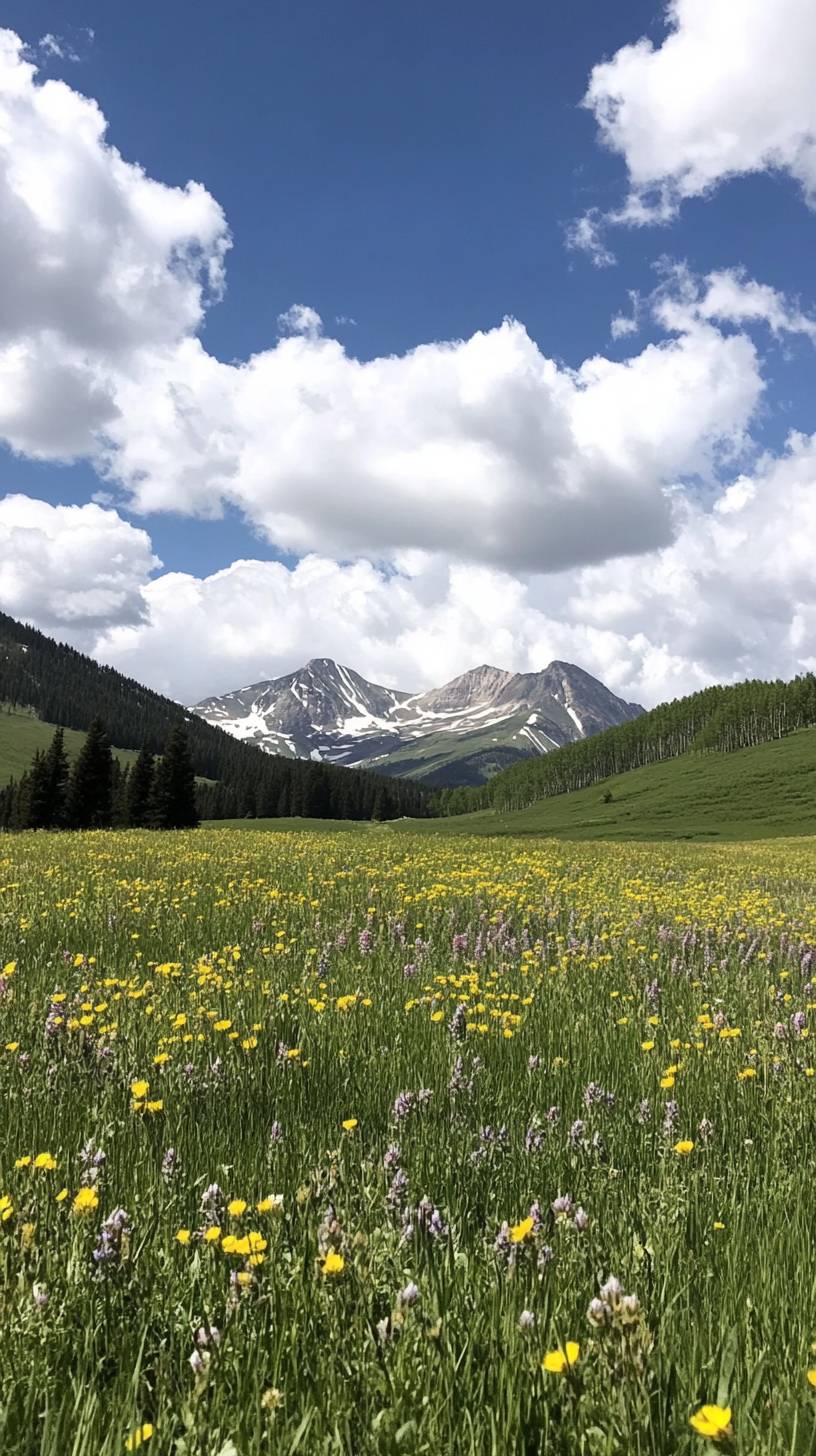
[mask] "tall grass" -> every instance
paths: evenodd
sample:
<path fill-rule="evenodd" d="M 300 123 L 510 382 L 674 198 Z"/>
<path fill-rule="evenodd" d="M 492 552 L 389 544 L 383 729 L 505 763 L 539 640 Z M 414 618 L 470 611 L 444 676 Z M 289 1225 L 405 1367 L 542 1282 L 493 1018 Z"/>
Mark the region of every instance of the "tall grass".
<path fill-rule="evenodd" d="M 461 1453 L 673 1456 L 712 1446 L 777 1456 L 816 1452 L 816 1392 L 807 1379 L 816 1324 L 813 1200 L 816 1049 L 808 1035 L 816 1006 L 816 847 L 811 841 L 719 847 L 560 844 L 377 835 L 211 832 L 159 836 L 142 833 L 17 837 L 0 844 L 0 1206 L 0 1446 L 5 1456 L 111 1456 L 130 1448 L 182 1456 L 252 1456 L 256 1453 Z M 697 1434 L 689 1420 L 704 1402 L 732 1410 L 718 1442 Z"/>

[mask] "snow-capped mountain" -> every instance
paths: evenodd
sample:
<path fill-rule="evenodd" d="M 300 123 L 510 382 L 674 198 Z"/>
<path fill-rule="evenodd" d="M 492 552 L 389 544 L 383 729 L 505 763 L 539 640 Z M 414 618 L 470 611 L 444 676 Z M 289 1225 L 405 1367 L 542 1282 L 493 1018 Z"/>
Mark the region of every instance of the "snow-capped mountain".
<path fill-rule="evenodd" d="M 317 658 L 296 672 L 196 703 L 192 711 L 236 737 L 253 742 L 272 753 L 353 766 L 364 764 L 382 771 L 449 785 L 479 783 L 519 757 L 541 754 L 637 716 L 644 710 L 615 696 L 601 682 L 574 665 L 556 661 L 538 673 L 513 673 L 485 665 L 464 673 L 439 688 L 415 695 L 374 684 L 328 658 Z"/>

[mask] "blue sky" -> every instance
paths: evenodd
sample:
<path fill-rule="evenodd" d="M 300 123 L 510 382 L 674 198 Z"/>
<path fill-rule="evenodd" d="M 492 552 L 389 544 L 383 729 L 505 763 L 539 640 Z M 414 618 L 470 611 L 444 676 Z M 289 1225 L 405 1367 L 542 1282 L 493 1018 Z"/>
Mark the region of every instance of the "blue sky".
<path fill-rule="evenodd" d="M 231 237 L 224 296 L 202 310 L 197 333 L 208 355 L 226 365 L 275 348 L 279 317 L 295 302 L 313 307 L 349 357 L 369 361 L 498 328 L 505 315 L 521 321 L 541 355 L 568 373 L 598 354 L 615 364 L 667 342 L 666 324 L 641 305 L 638 333 L 610 337 L 611 317 L 629 309 L 630 291 L 649 298 L 662 257 L 684 263 L 694 279 L 732 269 L 811 309 L 814 220 L 795 169 L 749 161 L 678 197 L 664 225 L 603 227 L 615 264 L 598 268 L 587 252 L 566 247 L 566 231 L 583 213 L 614 213 L 632 188 L 636 136 L 613 152 L 600 143 L 598 115 L 580 104 L 594 67 L 645 35 L 658 51 L 668 35 L 662 8 L 654 3 L 553 7 L 513 0 L 504 5 L 400 4 L 272 3 L 116 6 L 88 1 L 70 7 L 42 0 L 7 0 L 3 21 L 27 46 L 39 69 L 35 85 L 54 77 L 97 103 L 108 122 L 107 142 L 152 178 L 178 189 L 197 179 L 223 210 Z M 485 567 L 478 548 L 452 549 L 450 532 L 440 534 L 439 559 L 420 571 L 399 553 L 414 546 L 434 556 L 432 533 L 355 540 L 354 533 L 270 529 L 269 512 L 223 496 L 218 520 L 211 499 L 133 494 L 92 448 L 48 453 L 8 432 L 0 461 L 0 490 L 56 505 L 85 505 L 98 493 L 117 519 L 146 531 L 166 570 L 202 579 L 245 556 L 290 568 L 312 550 L 337 563 L 368 562 L 376 572 L 407 574 L 418 601 L 450 608 L 452 572 Z M 779 456 L 789 430 L 813 430 L 814 341 L 804 331 L 721 317 L 717 338 L 746 337 L 757 352 L 761 389 L 743 416 L 724 425 L 728 449 L 706 445 L 703 470 L 692 447 L 669 455 L 659 488 L 709 501 L 768 451 Z M 569 615 L 568 649 L 584 648 L 591 671 L 608 667 L 616 686 L 644 692 L 644 666 L 587 636 L 605 629 L 596 612 L 576 613 L 575 602 L 586 600 L 588 577 L 566 579 L 564 572 L 595 570 L 604 555 L 598 548 L 532 561 L 516 546 L 486 550 L 487 565 L 523 585 L 525 611 L 544 613 L 515 666 L 527 666 L 552 645 L 559 612 Z M 166 654 L 157 653 L 155 672 L 132 636 L 156 603 L 102 623 L 81 612 L 63 613 L 67 629 L 110 660 L 132 661 L 170 691 Z M 293 666 L 300 638 L 284 651 L 262 642 L 246 662 L 210 656 L 200 675 L 202 689 L 229 688 L 232 671 Z M 646 690 L 646 696 L 723 675 L 721 664 L 673 639 L 668 623 L 654 651 L 682 658 L 684 666 Z M 638 556 L 666 545 L 660 528 L 620 549 L 614 496 L 608 506 L 611 557 L 630 579 Z M 389 629 L 401 640 L 418 625 L 372 604 L 387 619 L 377 652 L 367 643 L 352 665 L 384 674 Z M 769 663 L 753 632 L 734 655 L 736 673 Z M 484 653 L 513 648 L 513 625 L 484 623 Z M 475 630 L 461 644 L 461 659 L 482 645 Z M 50 631 L 59 615 L 53 604 L 38 617 Z M 620 635 L 632 644 L 638 625 L 628 618 Z M 377 477 L 367 473 L 362 489 L 378 495 Z M 444 614 L 425 633 L 445 637 Z M 711 79 L 727 100 L 730 78 Z M 442 653 L 432 671 L 454 666 Z M 674 407 L 689 405 L 681 388 Z M 799 0 L 784 1 L 800 17 Z"/>

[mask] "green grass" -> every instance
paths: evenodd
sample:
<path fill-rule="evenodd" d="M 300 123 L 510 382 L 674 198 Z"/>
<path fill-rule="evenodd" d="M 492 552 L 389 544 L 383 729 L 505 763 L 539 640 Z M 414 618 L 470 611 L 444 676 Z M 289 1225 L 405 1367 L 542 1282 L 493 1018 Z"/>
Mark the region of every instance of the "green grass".
<path fill-rule="evenodd" d="M 18 779 L 30 766 L 36 750 L 47 750 L 52 740 L 56 725 L 42 721 L 32 714 L 22 709 L 2 706 L 0 710 L 0 788 L 12 778 Z M 85 733 L 65 728 L 65 748 L 71 762 L 77 756 L 85 740 Z M 136 750 L 117 749 L 113 752 L 123 765 L 134 762 L 137 756 Z"/>
<path fill-rule="evenodd" d="M 0 1451 L 11 1456 L 349 1456 L 704 1456 L 815 1456 L 816 1394 L 809 1383 L 816 1302 L 813 1203 L 816 1030 L 810 946 L 816 945 L 816 839 L 732 845 L 561 844 L 554 840 L 406 836 L 365 827 L 356 833 L 117 832 L 0 835 Z M 732 1408 L 733 1441 L 704 1445 L 688 1423 L 703 1402 Z M 542 1368 L 542 1358 L 574 1340 L 581 1354 L 569 1374 Z M 612 1274 L 604 1308 L 588 1309 Z"/>
<path fill-rule="evenodd" d="M 295 817 L 282 817 L 278 818 L 241 818 L 221 820 L 203 821 L 201 828 L 253 830 L 259 832 L 283 832 L 302 831 L 330 833 L 355 831 L 359 832 L 374 831 L 384 827 L 369 821 L 331 820 Z"/>
<path fill-rule="evenodd" d="M 52 740 L 56 725 L 41 720 L 27 710 L 1 705 L 0 710 L 0 789 L 11 779 L 17 780 L 28 769 L 37 750 L 47 750 Z M 65 728 L 64 735 L 66 752 L 71 763 L 77 757 L 85 740 L 85 732 Z M 133 763 L 138 755 L 137 750 L 114 747 L 113 754 L 123 767 Z M 197 776 L 197 783 L 212 784 L 213 780 Z"/>
<path fill-rule="evenodd" d="M 491 810 L 434 821 L 400 821 L 392 827 L 397 831 L 500 835 L 542 835 L 574 840 L 743 840 L 813 834 L 816 830 L 816 729 L 807 729 L 780 740 L 729 754 L 690 755 L 616 776 L 588 789 L 544 799 L 523 810 L 504 814 Z M 606 790 L 614 795 L 611 803 L 601 801 Z"/>

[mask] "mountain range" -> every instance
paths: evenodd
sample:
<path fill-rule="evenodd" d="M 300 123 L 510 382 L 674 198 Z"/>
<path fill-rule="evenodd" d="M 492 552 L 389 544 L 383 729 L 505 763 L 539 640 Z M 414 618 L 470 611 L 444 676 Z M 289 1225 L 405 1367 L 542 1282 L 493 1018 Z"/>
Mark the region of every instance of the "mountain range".
<path fill-rule="evenodd" d="M 540 755 L 639 716 L 645 710 L 616 696 L 597 679 L 573 664 L 555 660 L 540 672 L 514 673 L 483 664 L 438 687 L 419 694 L 395 690 L 368 681 L 355 671 L 328 658 L 314 658 L 298 671 L 200 701 L 191 711 L 235 737 L 274 754 L 346 766 L 362 766 L 440 786 L 477 785 L 518 759 Z"/>

